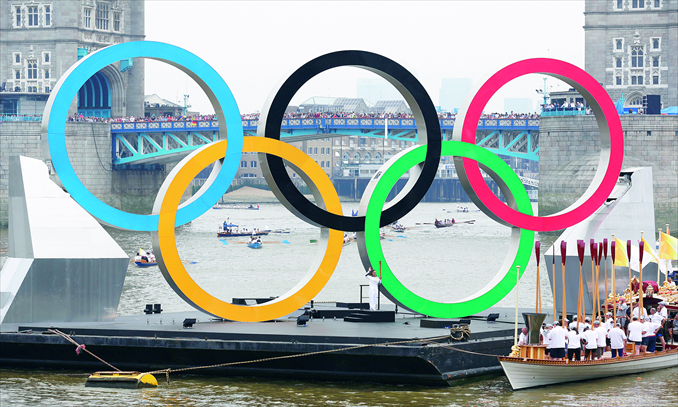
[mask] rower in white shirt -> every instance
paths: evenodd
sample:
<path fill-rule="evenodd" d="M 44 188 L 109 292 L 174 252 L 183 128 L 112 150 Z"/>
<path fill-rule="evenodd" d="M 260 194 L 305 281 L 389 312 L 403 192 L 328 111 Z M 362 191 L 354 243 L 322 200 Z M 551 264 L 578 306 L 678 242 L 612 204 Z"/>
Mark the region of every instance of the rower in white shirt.
<path fill-rule="evenodd" d="M 634 354 L 637 355 L 639 354 L 642 343 L 642 336 L 645 332 L 643 322 L 640 322 L 637 317 L 634 317 L 632 321 L 628 326 L 628 341 L 635 343 L 634 350 Z"/>
<path fill-rule="evenodd" d="M 626 345 L 627 338 L 624 332 L 621 328 L 620 323 L 617 323 L 614 328 L 612 328 L 608 334 L 610 342 L 612 357 L 623 357 L 623 351 Z"/>

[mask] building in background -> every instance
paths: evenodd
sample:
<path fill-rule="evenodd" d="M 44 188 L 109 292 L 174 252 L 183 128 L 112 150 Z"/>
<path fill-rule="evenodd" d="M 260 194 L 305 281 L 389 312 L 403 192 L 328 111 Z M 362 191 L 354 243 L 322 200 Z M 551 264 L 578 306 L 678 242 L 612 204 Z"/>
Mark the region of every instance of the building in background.
<path fill-rule="evenodd" d="M 678 106 L 678 0 L 585 0 L 585 70 L 605 87 L 614 102 L 624 98 L 624 108 L 643 108 L 648 99 L 658 100 L 662 107 Z"/>
<path fill-rule="evenodd" d="M 473 82 L 471 78 L 443 78 L 439 94 L 439 105 L 443 111 L 454 112 L 460 108 L 466 96 L 470 92 Z"/>
<path fill-rule="evenodd" d="M 115 0 L 107 1 L 85 0 L 0 0 L 0 49 L 2 53 L 0 60 L 0 114 L 19 115 L 42 114 L 47 99 L 59 78 L 79 59 L 101 48 L 118 43 L 144 40 L 144 0 Z M 83 85 L 69 110 L 69 114 L 79 113 L 88 116 L 108 117 L 113 116 L 144 116 L 144 59 L 130 59 L 111 64 L 93 76 Z"/>
<path fill-rule="evenodd" d="M 144 107 L 145 117 L 170 116 L 179 117 L 183 115 L 184 107 L 181 105 L 162 98 L 156 94 L 146 95 L 144 101 Z M 185 115 L 189 116 L 199 114 L 198 112 L 191 111 L 187 111 Z"/>

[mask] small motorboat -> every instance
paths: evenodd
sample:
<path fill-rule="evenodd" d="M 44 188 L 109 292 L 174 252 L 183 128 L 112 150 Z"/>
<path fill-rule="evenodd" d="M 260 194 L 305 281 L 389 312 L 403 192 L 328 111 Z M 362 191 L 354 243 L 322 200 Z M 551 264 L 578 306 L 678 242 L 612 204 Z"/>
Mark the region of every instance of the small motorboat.
<path fill-rule="evenodd" d="M 255 236 L 256 235 L 252 235 L 252 237 L 248 243 L 247 244 L 248 247 L 254 249 L 259 249 L 263 247 L 263 243 L 260 238 Z"/>
<path fill-rule="evenodd" d="M 136 266 L 141 267 L 145 267 L 156 266 L 157 262 L 153 252 L 143 250 L 140 247 L 135 256 L 134 263 L 135 261 Z"/>
<path fill-rule="evenodd" d="M 157 262 L 153 261 L 154 262 L 144 261 L 135 261 L 136 266 L 144 268 L 146 267 L 155 266 L 157 265 Z"/>

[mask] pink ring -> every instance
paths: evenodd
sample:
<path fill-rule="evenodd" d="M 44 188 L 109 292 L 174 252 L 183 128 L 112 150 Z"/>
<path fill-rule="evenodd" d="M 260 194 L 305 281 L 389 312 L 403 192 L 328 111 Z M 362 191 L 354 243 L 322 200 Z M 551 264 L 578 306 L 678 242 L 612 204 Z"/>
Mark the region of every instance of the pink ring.
<path fill-rule="evenodd" d="M 477 91 L 467 109 L 461 109 L 461 117 L 456 118 L 458 123 L 463 123 L 462 127 L 454 130 L 452 139 L 475 144 L 477 127 L 482 111 L 494 93 L 511 80 L 520 76 L 532 73 L 544 74 L 563 80 L 576 89 L 586 100 L 592 109 L 597 121 L 601 137 L 601 151 L 598 169 L 590 186 L 576 202 L 562 211 L 552 215 L 540 217 L 523 214 L 501 202 L 488 187 L 482 176 L 477 162 L 469 159 L 457 157 L 454 160 L 460 180 L 466 191 L 480 209 L 494 219 L 502 223 L 534 231 L 553 231 L 567 228 L 585 219 L 597 210 L 606 200 L 616 184 L 622 166 L 624 151 L 623 133 L 619 116 L 612 101 L 605 90 L 594 78 L 578 67 L 560 60 L 539 58 L 519 61 L 502 69 L 490 77 Z"/>

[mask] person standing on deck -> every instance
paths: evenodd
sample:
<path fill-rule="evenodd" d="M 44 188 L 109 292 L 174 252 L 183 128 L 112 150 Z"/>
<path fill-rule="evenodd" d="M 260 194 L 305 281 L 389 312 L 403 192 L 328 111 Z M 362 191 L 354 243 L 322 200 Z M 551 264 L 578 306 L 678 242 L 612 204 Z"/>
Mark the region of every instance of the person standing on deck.
<path fill-rule="evenodd" d="M 565 350 L 566 346 L 566 342 L 567 332 L 566 328 L 561 327 L 559 322 L 555 320 L 553 328 L 549 333 L 551 350 L 550 349 L 550 354 L 551 358 L 557 360 L 561 360 L 565 359 L 566 355 Z"/>
<path fill-rule="evenodd" d="M 546 345 L 545 354 L 547 360 L 552 358 L 551 357 L 550 353 L 551 349 L 551 334 L 552 326 L 551 324 L 547 324 L 543 334 L 543 344 Z"/>
<path fill-rule="evenodd" d="M 519 337 L 519 341 L 518 344 L 521 345 L 528 345 L 529 340 L 528 337 L 528 329 L 525 327 L 523 327 L 521 331 L 521 333 Z"/>
<path fill-rule="evenodd" d="M 379 286 L 381 283 L 381 276 L 377 277 L 375 270 L 370 266 L 367 273 L 366 277 L 369 282 L 369 296 L 370 310 L 377 310 L 378 295 L 379 291 Z"/>
<path fill-rule="evenodd" d="M 595 359 L 596 352 L 597 350 L 597 346 L 598 336 L 596 332 L 592 330 L 587 326 L 585 326 L 582 337 L 586 341 L 585 352 L 585 360 L 591 360 Z"/>
<path fill-rule="evenodd" d="M 634 347 L 634 355 L 638 355 L 640 351 L 640 348 L 642 344 L 642 336 L 644 332 L 644 328 L 643 323 L 639 322 L 637 317 L 634 317 L 632 322 L 628 326 L 628 339 L 630 342 L 634 342 L 635 346 Z"/>
<path fill-rule="evenodd" d="M 624 332 L 621 328 L 620 323 L 617 323 L 614 328 L 611 329 L 608 335 L 610 339 L 611 345 L 611 353 L 613 358 L 618 357 L 622 357 L 626 346 L 626 342 L 627 338 Z"/>
<path fill-rule="evenodd" d="M 626 312 L 629 307 L 626 303 L 624 298 L 620 298 L 619 301 L 617 316 L 618 319 L 622 329 L 625 330 L 629 322 L 627 318 L 627 314 Z"/>
<path fill-rule="evenodd" d="M 567 360 L 580 361 L 581 359 L 581 338 L 576 329 L 577 328 L 571 328 L 567 334 L 568 347 L 567 356 Z"/>
<path fill-rule="evenodd" d="M 602 359 L 604 353 L 606 348 L 607 330 L 604 326 L 602 326 L 598 320 L 595 320 L 593 324 L 594 326 L 594 331 L 597 335 L 597 347 L 595 355 L 595 359 Z"/>

